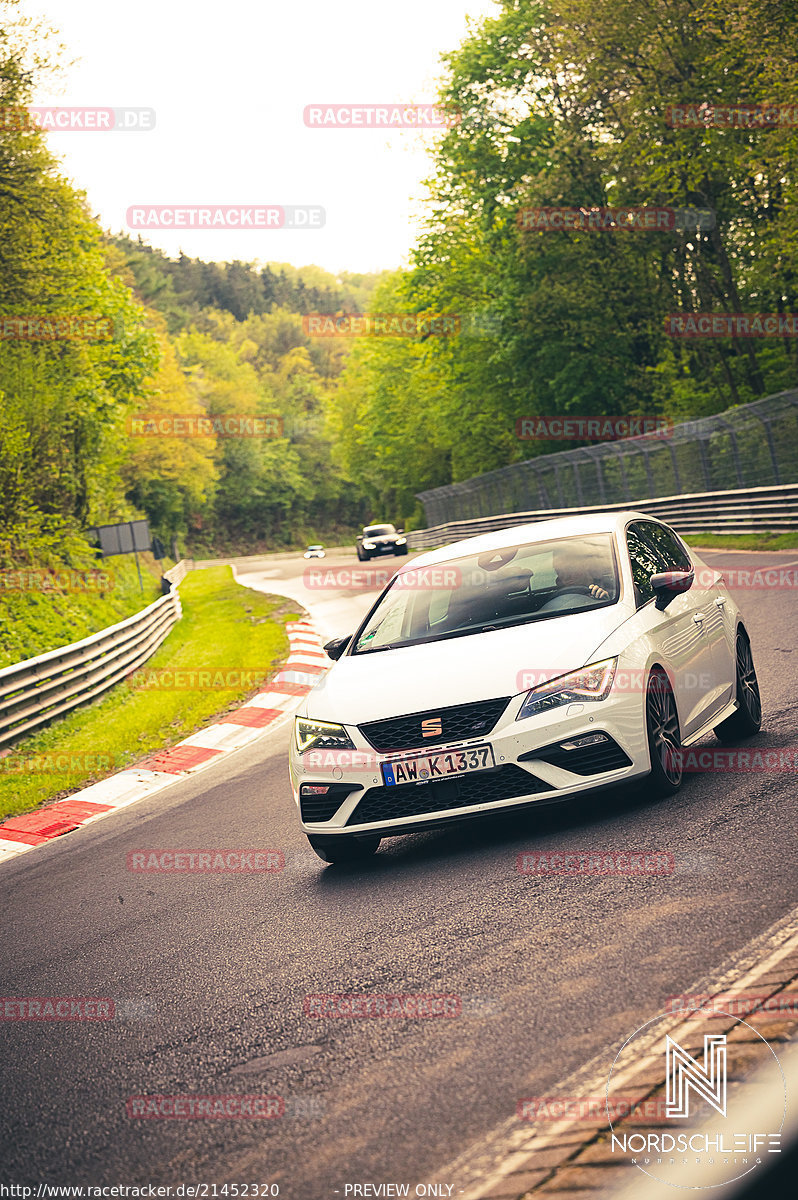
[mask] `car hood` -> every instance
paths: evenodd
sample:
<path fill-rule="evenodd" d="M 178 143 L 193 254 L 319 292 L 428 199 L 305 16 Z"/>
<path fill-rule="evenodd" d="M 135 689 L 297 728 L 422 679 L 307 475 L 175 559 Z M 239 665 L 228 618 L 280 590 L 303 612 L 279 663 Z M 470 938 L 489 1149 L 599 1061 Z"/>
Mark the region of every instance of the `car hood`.
<path fill-rule="evenodd" d="M 530 624 L 392 650 L 342 657 L 309 693 L 304 708 L 310 718 L 356 725 L 365 721 L 497 697 L 516 695 L 548 679 L 578 668 L 592 660 L 594 652 L 627 615 L 621 604 L 606 608 L 548 619 Z"/>

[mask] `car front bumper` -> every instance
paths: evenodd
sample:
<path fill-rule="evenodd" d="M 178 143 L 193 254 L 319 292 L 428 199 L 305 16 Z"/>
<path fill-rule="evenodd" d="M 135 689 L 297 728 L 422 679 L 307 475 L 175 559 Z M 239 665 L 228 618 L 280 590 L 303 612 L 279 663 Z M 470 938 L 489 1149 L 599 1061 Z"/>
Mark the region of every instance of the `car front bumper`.
<path fill-rule="evenodd" d="M 290 761 L 291 783 L 304 831 L 311 834 L 397 834 L 480 816 L 484 813 L 557 802 L 582 793 L 596 791 L 646 775 L 651 769 L 641 696 L 611 693 L 605 701 L 569 704 L 519 721 L 515 719 L 525 696 L 514 696 L 491 733 L 471 740 L 391 753 L 376 752 L 356 726 L 345 726 L 355 750 L 312 750 L 299 754 L 292 738 Z M 492 747 L 496 767 L 448 777 L 444 788 L 438 780 L 385 787 L 380 764 L 423 754 L 462 750 L 487 743 Z M 332 788 L 329 795 L 339 797 L 322 820 L 303 817 L 300 802 L 301 785 Z M 609 741 L 598 746 L 602 754 L 607 752 L 611 769 L 602 769 L 601 754 L 591 756 L 588 750 L 562 751 L 560 744 L 602 733 Z M 584 773 L 588 758 L 590 773 Z"/>

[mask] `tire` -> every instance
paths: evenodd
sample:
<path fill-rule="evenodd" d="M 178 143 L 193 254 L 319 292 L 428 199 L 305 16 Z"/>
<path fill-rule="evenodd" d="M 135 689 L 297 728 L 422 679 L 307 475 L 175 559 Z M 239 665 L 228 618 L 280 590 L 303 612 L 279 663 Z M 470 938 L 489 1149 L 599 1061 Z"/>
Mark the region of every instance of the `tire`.
<path fill-rule="evenodd" d="M 739 704 L 738 710 L 713 730 L 717 737 L 725 744 L 752 736 L 760 731 L 762 723 L 762 706 L 750 644 L 747 634 L 742 629 L 737 633 L 736 648 L 736 698 Z"/>
<path fill-rule="evenodd" d="M 649 677 L 646 689 L 646 726 L 651 768 L 651 773 L 644 785 L 647 794 L 659 799 L 674 795 L 680 788 L 682 781 L 681 741 L 677 708 L 672 688 L 665 671 L 659 667 L 655 667 Z"/>
<path fill-rule="evenodd" d="M 368 555 L 363 552 L 359 545 L 356 550 L 358 561 L 367 561 Z"/>
<path fill-rule="evenodd" d="M 329 838 L 307 835 L 310 846 L 321 860 L 329 864 L 342 863 L 355 863 L 371 857 L 378 849 L 381 839 L 378 835 L 370 835 L 359 838 L 351 836 L 341 836 Z"/>

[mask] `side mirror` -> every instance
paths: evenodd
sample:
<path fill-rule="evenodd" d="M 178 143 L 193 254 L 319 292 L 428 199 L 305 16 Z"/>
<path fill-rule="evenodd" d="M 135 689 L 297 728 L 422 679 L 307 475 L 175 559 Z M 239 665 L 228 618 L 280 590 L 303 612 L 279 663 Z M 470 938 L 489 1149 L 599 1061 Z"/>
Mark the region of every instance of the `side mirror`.
<path fill-rule="evenodd" d="M 649 578 L 656 597 L 655 606 L 660 611 L 664 610 L 674 597 L 689 590 L 693 583 L 695 576 L 693 571 L 672 571 L 654 574 Z"/>
<path fill-rule="evenodd" d="M 396 531 L 397 534 L 404 534 L 404 532 L 405 532 L 403 528 L 397 528 Z"/>
<path fill-rule="evenodd" d="M 341 657 L 351 640 L 351 635 L 334 639 L 325 644 L 323 648 L 330 659 L 337 660 Z"/>

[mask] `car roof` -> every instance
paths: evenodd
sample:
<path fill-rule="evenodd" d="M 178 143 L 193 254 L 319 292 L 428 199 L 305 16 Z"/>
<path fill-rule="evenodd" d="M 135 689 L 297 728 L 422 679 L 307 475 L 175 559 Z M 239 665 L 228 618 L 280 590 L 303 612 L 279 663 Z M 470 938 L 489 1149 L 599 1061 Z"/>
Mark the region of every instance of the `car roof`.
<path fill-rule="evenodd" d="M 462 539 L 413 558 L 401 571 L 456 559 L 468 555 L 506 548 L 515 545 L 543 542 L 554 538 L 605 533 L 621 532 L 630 520 L 658 520 L 649 514 L 630 509 L 619 512 L 596 513 L 555 518 L 536 522 L 514 525 L 507 528 Z"/>

